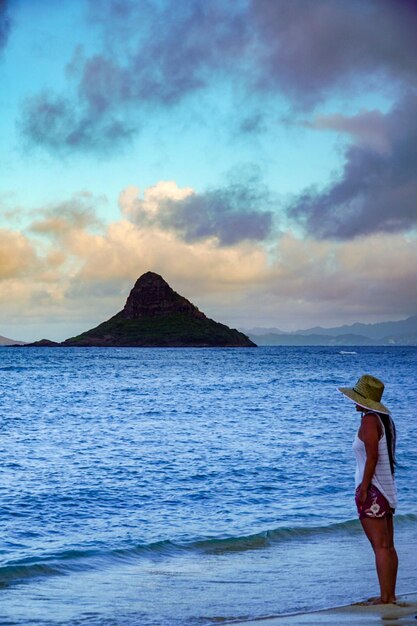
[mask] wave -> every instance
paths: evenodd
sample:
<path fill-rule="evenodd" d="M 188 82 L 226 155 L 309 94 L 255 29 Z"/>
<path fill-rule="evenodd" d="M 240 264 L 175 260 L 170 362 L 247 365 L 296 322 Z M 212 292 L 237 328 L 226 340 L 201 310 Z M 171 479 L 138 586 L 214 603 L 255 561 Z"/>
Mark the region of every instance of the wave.
<path fill-rule="evenodd" d="M 0 366 L 0 371 L 5 372 L 21 372 L 36 369 L 35 367 L 25 365 L 19 366 L 21 365 L 7 365 L 3 366 Z"/>
<path fill-rule="evenodd" d="M 23 582 L 39 577 L 65 575 L 74 572 L 107 567 L 118 562 L 134 562 L 141 558 L 156 559 L 176 556 L 187 553 L 214 554 L 222 554 L 267 548 L 285 542 L 346 532 L 351 533 L 362 532 L 357 518 L 324 526 L 306 527 L 283 527 L 240 536 L 199 538 L 185 542 L 166 540 L 119 549 L 109 550 L 98 549 L 74 550 L 67 550 L 40 557 L 34 557 L 9 562 L 0 567 L 0 588 Z M 417 514 L 396 515 L 396 525 L 417 522 Z"/>

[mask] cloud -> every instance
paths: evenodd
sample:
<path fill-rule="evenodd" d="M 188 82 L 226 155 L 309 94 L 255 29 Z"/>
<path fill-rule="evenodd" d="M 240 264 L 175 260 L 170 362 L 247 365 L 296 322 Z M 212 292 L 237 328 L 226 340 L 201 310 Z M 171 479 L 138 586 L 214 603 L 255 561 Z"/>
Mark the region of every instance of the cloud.
<path fill-rule="evenodd" d="M 115 292 L 120 293 L 120 283 L 126 289 L 142 273 L 150 269 L 162 274 L 169 280 L 178 281 L 179 285 L 193 284 L 193 289 L 200 294 L 237 290 L 247 281 L 255 281 L 263 272 L 267 261 L 265 253 L 259 245 L 242 242 L 232 247 L 220 248 L 211 240 L 188 243 L 173 234 L 154 227 L 139 228 L 125 219 L 110 225 L 102 236 L 93 237 L 83 233 L 79 233 L 76 251 L 83 262 L 77 277 L 77 283 L 84 286 L 87 294 L 92 283 L 104 284 L 109 281 L 118 286 Z"/>
<path fill-rule="evenodd" d="M 174 228 L 166 228 L 157 222 L 138 225 L 132 221 L 132 212 L 137 209 L 136 203 L 140 200 L 149 215 L 160 210 L 162 199 L 182 201 L 195 192 L 190 188 L 181 188 L 175 182 L 167 183 L 161 182 L 146 190 L 141 201 L 136 187 L 127 188 L 121 195 L 120 204 L 124 211 L 119 220 L 106 225 L 97 220 L 95 208 L 98 199 L 84 192 L 55 205 L 38 209 L 24 235 L 17 230 L 8 230 L 0 240 L 0 262 L 5 276 L 0 296 L 0 322 L 7 327 L 11 320 L 20 320 L 20 326 L 33 329 L 23 333 L 14 329 L 9 335 L 18 335 L 25 339 L 35 339 L 46 336 L 56 339 L 63 339 L 94 325 L 121 309 L 132 285 L 139 275 L 149 270 L 159 272 L 178 290 L 204 308 L 208 314 L 218 318 L 243 301 L 246 286 L 260 282 L 268 265 L 268 257 L 261 243 L 245 239 L 226 246 L 219 246 L 218 238 L 212 235 L 188 241 Z M 220 303 L 226 295 L 227 304 L 222 314 Z M 25 219 L 32 216 L 29 210 Z"/>
<path fill-rule="evenodd" d="M 10 19 L 8 13 L 8 4 L 7 0 L 0 0 L 0 50 L 5 47 L 8 39 L 10 28 Z"/>
<path fill-rule="evenodd" d="M 417 13 L 414 0 L 331 0 L 279 0 L 237 0 L 233 3 L 225 3 L 220 0 L 182 2 L 149 0 L 138 4 L 130 0 L 89 2 L 88 23 L 101 34 L 101 46 L 88 56 L 78 46 L 67 66 L 68 90 L 60 94 L 49 91 L 29 97 L 23 107 L 21 129 L 28 140 L 53 152 L 84 150 L 103 152 L 122 146 L 140 132 L 148 117 L 179 106 L 191 96 L 213 85 L 220 78 L 239 85 L 253 96 L 272 95 L 286 96 L 295 108 L 311 108 L 330 94 L 363 92 L 364 88 L 375 86 L 385 89 L 408 87 L 417 85 L 417 67 L 414 60 L 417 56 Z M 262 120 L 254 114 L 241 123 L 243 133 L 258 131 Z"/>
<path fill-rule="evenodd" d="M 234 308 L 235 321 L 240 318 L 240 326 L 250 328 L 256 319 L 256 325 L 269 327 L 274 326 L 288 331 L 317 325 L 332 326 L 358 321 L 370 322 L 404 318 L 417 312 L 417 300 L 415 286 L 417 282 L 417 248 L 415 239 L 398 234 L 385 234 L 369 236 L 365 241 L 356 240 L 343 242 L 321 241 L 296 237 L 288 231 L 280 240 L 275 252 L 258 283 L 246 285 L 246 298 L 240 309 Z"/>
<path fill-rule="evenodd" d="M 211 80 L 213 71 L 221 71 L 235 63 L 235 56 L 241 52 L 245 36 L 248 31 L 245 8 L 246 0 L 239 0 L 226 7 L 222 0 L 195 0 L 185 3 L 179 3 L 174 0 L 166 0 L 161 2 L 149 1 L 139 4 L 131 0 L 123 0 L 119 2 L 90 4 L 90 15 L 102 26 L 106 49 L 112 54 L 99 55 L 86 60 L 82 68 L 80 90 L 90 103 L 100 107 L 114 98 L 116 102 L 145 101 L 152 104 L 173 105 L 188 95 L 206 86 Z M 102 79 L 103 73 L 106 79 L 114 80 L 115 88 L 110 89 L 110 97 L 105 93 L 107 85 Z M 116 51 L 119 62 L 113 60 Z"/>
<path fill-rule="evenodd" d="M 127 121 L 111 114 L 107 115 L 97 114 L 91 106 L 80 105 L 62 96 L 58 96 L 52 93 L 44 92 L 25 100 L 19 125 L 23 135 L 35 144 L 42 146 L 52 152 L 63 154 L 73 150 L 97 151 L 105 153 L 109 150 L 113 150 L 132 138 L 133 129 Z"/>
<path fill-rule="evenodd" d="M 332 93 L 363 91 L 365 85 L 417 85 L 417 68 L 414 60 L 417 55 L 417 13 L 414 0 L 331 0 L 308 0 L 272 2 L 268 0 L 239 0 L 227 5 L 220 0 L 195 0 L 185 3 L 149 0 L 139 4 L 130 0 L 89 2 L 88 18 L 91 28 L 96 27 L 101 34 L 102 47 L 88 57 L 79 46 L 67 66 L 68 90 L 62 94 L 46 91 L 33 95 L 24 102 L 20 123 L 21 132 L 30 142 L 54 153 L 77 151 L 94 151 L 105 154 L 129 143 L 140 131 L 149 116 L 180 106 L 189 97 L 211 86 L 220 77 L 237 82 L 253 95 L 267 93 L 286 96 L 295 107 L 310 108 Z M 262 121 L 258 114 L 242 119 L 241 133 L 260 132 Z"/>
<path fill-rule="evenodd" d="M 394 310 L 396 305 L 394 294 L 400 296 L 402 303 L 406 302 L 409 309 L 417 304 L 415 285 L 417 278 L 417 250 L 415 238 L 397 234 L 376 234 L 366 237 L 366 245 L 360 240 L 338 242 L 299 238 L 287 232 L 280 241 L 273 267 L 276 283 L 275 289 L 283 298 L 288 297 L 312 303 L 322 303 L 323 307 L 330 305 L 350 309 L 377 310 L 380 306 L 387 310 Z"/>
<path fill-rule="evenodd" d="M 367 321 L 404 317 L 416 312 L 417 250 L 415 238 L 398 233 L 373 234 L 361 239 L 337 241 L 297 237 L 288 232 L 274 242 L 241 240 L 227 246 L 219 246 L 216 237 L 198 238 L 188 242 L 174 228 L 163 228 L 158 221 L 139 225 L 131 221 L 139 201 L 149 214 L 160 212 L 161 197 L 182 202 L 194 194 L 192 188 L 181 188 L 175 183 L 161 182 L 148 189 L 140 199 L 137 188 L 129 187 L 121 194 L 120 205 L 123 210 L 121 218 L 107 225 L 97 222 L 93 210 L 96 199 L 86 194 L 43 209 L 26 234 L 10 229 L 0 231 L 0 262 L 2 286 L 0 293 L 0 322 L 7 325 L 10 320 L 19 320 L 20 328 L 32 328 L 30 336 L 15 329 L 8 335 L 36 340 L 44 335 L 57 339 L 63 339 L 95 325 L 120 310 L 134 281 L 145 271 L 152 270 L 162 274 L 174 288 L 195 303 L 209 316 L 234 326 L 267 325 L 292 329 L 318 324 L 331 325 L 358 320 Z"/>
<path fill-rule="evenodd" d="M 332 92 L 358 90 L 376 83 L 381 86 L 386 79 L 404 84 L 416 84 L 417 68 L 414 60 L 417 55 L 417 43 L 414 33 L 417 27 L 417 12 L 414 0 L 399 2 L 395 0 L 331 0 L 308 0 L 272 2 L 268 0 L 253 0 L 250 4 L 250 16 L 258 45 L 256 49 L 258 55 L 255 79 L 258 88 L 270 91 L 280 90 L 288 96 L 299 106 L 310 107 Z"/>
<path fill-rule="evenodd" d="M 130 188 L 121 194 L 120 203 L 125 214 L 136 224 L 141 227 L 155 226 L 165 231 L 175 232 L 185 241 L 191 243 L 195 241 L 213 238 L 222 246 L 234 245 L 244 240 L 263 241 L 271 235 L 273 224 L 273 215 L 271 210 L 266 209 L 270 202 L 267 191 L 263 187 L 258 179 L 254 177 L 243 182 L 236 180 L 230 182 L 227 186 L 198 193 L 190 188 L 179 189 L 174 182 L 161 182 L 145 191 L 143 198 L 139 198 L 139 190 Z"/>
<path fill-rule="evenodd" d="M 365 141 L 348 146 L 345 151 L 345 164 L 340 178 L 323 191 L 307 190 L 292 203 L 288 210 L 289 216 L 301 223 L 309 234 L 321 238 L 332 238 L 345 239 L 378 232 L 399 232 L 414 228 L 417 224 L 417 181 L 415 175 L 417 167 L 417 106 L 416 93 L 412 92 L 405 96 L 393 110 L 378 120 L 384 142 L 383 151 L 379 145 L 376 150 L 373 142 Z M 358 133 L 358 118 L 351 121 L 350 129 L 355 128 L 354 134 Z M 346 118 L 343 126 L 348 127 Z"/>
<path fill-rule="evenodd" d="M 259 276 L 266 261 L 266 254 L 260 245 L 245 241 L 239 241 L 221 249 L 215 236 L 201 237 L 192 242 L 186 241 L 174 228 L 165 228 L 158 223 L 134 224 L 131 215 L 137 208 L 137 203 L 142 202 L 148 216 L 159 211 L 162 200 L 179 201 L 194 193 L 191 188 L 181 188 L 174 182 L 161 182 L 145 191 L 143 200 L 139 201 L 137 188 L 131 187 L 121 192 L 120 203 L 123 213 L 120 220 L 106 226 L 97 217 L 97 205 L 101 199 L 85 192 L 76 195 L 63 202 L 27 213 L 36 215 L 27 228 L 27 235 L 11 230 L 4 235 L 4 256 L 10 265 L 1 264 L 7 277 L 18 276 L 24 279 L 26 269 L 30 270 L 27 291 L 21 290 L 27 300 L 33 292 L 34 306 L 39 307 L 49 299 L 52 310 L 62 309 L 63 316 L 77 308 L 87 313 L 96 306 L 108 307 L 109 314 L 113 312 L 138 276 L 149 269 L 179 278 L 180 285 L 198 284 L 199 294 L 215 291 L 225 282 L 231 294 L 250 277 Z M 20 263 L 11 264 L 11 250 L 18 251 L 18 242 L 23 251 L 23 242 L 33 255 L 26 255 L 26 265 L 22 263 L 23 254 L 19 254 Z"/>
<path fill-rule="evenodd" d="M 384 234 L 367 237 L 365 246 L 359 239 L 340 243 L 299 238 L 287 233 L 267 252 L 262 244 L 255 242 L 243 242 L 221 249 L 211 239 L 187 243 L 175 234 L 156 227 L 140 228 L 123 219 L 110 225 L 102 234 L 94 235 L 83 230 L 75 234 L 66 250 L 76 261 L 77 270 L 66 277 L 62 312 L 73 310 L 89 318 L 85 325 L 97 323 L 121 309 L 132 285 L 138 276 L 149 269 L 162 274 L 174 288 L 197 304 L 206 314 L 232 325 L 253 325 L 253 321 L 285 328 L 299 328 L 317 323 L 330 325 L 358 320 L 365 321 L 403 317 L 415 313 L 417 304 L 415 289 L 417 278 L 417 247 L 414 239 L 399 235 Z"/>
<path fill-rule="evenodd" d="M 391 147 L 387 137 L 385 119 L 384 114 L 377 110 L 363 110 L 357 114 L 352 116 L 347 116 L 339 113 L 327 115 L 318 115 L 311 121 L 307 121 L 303 124 L 307 127 L 318 130 L 328 130 L 347 134 L 358 144 L 371 149 L 384 155 L 388 153 Z"/>
<path fill-rule="evenodd" d="M 91 24 L 100 27 L 104 49 L 88 57 L 84 56 L 82 48 L 78 47 L 67 66 L 68 92 L 62 95 L 49 91 L 29 97 L 24 104 L 20 124 L 24 136 L 32 142 L 53 152 L 76 150 L 95 150 L 101 152 L 114 149 L 131 140 L 151 111 L 175 107 L 188 96 L 204 88 L 210 83 L 213 72 L 223 72 L 239 52 L 246 28 L 243 12 L 239 8 L 245 3 L 238 1 L 235 7 L 226 7 L 221 0 L 213 0 L 209 3 L 198 0 L 186 3 L 177 3 L 172 0 L 137 3 L 125 0 L 90 3 L 89 17 Z"/>
<path fill-rule="evenodd" d="M 13 278 L 29 275 L 38 268 L 38 261 L 35 248 L 29 240 L 22 233 L 8 229 L 2 228 L 0 230 L 0 281 Z"/>
<path fill-rule="evenodd" d="M 263 113 L 256 112 L 246 117 L 240 122 L 239 127 L 239 131 L 244 135 L 249 135 L 261 133 L 265 131 L 266 129 L 265 117 Z"/>
<path fill-rule="evenodd" d="M 87 192 L 82 192 L 74 195 L 71 199 L 46 208 L 36 210 L 37 217 L 30 225 L 29 230 L 34 233 L 48 236 L 56 239 L 60 239 L 64 238 L 73 232 L 101 226 L 101 222 L 97 216 L 96 211 L 97 205 L 100 200 Z"/>

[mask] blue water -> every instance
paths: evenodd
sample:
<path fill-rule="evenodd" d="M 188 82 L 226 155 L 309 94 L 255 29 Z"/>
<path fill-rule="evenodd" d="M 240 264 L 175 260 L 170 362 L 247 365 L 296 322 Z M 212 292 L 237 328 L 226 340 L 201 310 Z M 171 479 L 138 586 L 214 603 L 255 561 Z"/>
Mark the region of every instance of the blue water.
<path fill-rule="evenodd" d="M 354 467 L 351 445 L 359 421 L 353 405 L 335 390 L 338 385 L 353 384 L 363 372 L 373 373 L 387 382 L 384 402 L 392 408 L 399 435 L 397 481 L 401 500 L 396 517 L 396 533 L 400 562 L 398 592 L 417 591 L 414 547 L 417 542 L 417 506 L 413 492 L 417 481 L 416 413 L 417 395 L 417 348 L 355 348 L 356 354 L 341 354 L 339 347 L 298 348 L 277 347 L 253 349 L 68 349 L 0 348 L 0 526 L 0 624 L 85 624 L 101 626 L 204 625 L 347 603 L 378 593 L 371 551 L 356 519 L 352 496 Z"/>

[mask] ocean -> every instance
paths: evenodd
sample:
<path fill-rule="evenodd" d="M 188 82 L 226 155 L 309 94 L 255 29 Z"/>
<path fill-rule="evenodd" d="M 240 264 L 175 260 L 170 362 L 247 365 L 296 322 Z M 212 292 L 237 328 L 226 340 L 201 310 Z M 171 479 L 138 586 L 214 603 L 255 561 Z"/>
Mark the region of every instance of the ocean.
<path fill-rule="evenodd" d="M 417 542 L 417 449 L 416 442 L 417 348 L 389 347 L 267 347 L 250 349 L 0 348 L 0 502 L 0 625 L 178 626 L 218 624 L 345 604 L 379 594 L 371 550 L 357 520 L 353 499 L 354 473 L 352 442 L 360 419 L 353 405 L 336 390 L 337 385 L 353 385 L 362 373 L 372 373 L 386 382 L 384 401 L 392 410 L 398 431 L 397 478 L 399 505 L 395 518 L 397 548 L 400 560 L 398 593 L 416 592 L 415 546 Z"/>

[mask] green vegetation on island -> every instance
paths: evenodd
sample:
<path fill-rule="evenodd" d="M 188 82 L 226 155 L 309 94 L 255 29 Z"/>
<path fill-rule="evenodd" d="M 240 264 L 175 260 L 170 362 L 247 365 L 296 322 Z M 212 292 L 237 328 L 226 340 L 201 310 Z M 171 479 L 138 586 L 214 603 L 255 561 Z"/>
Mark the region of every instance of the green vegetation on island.
<path fill-rule="evenodd" d="M 175 347 L 254 346 L 243 333 L 207 318 L 203 320 L 178 313 L 171 314 L 163 317 L 153 317 L 143 318 L 139 321 L 126 319 L 119 313 L 93 329 L 65 341 L 63 345 L 82 346 L 94 345 L 99 346 L 132 346 Z"/>

